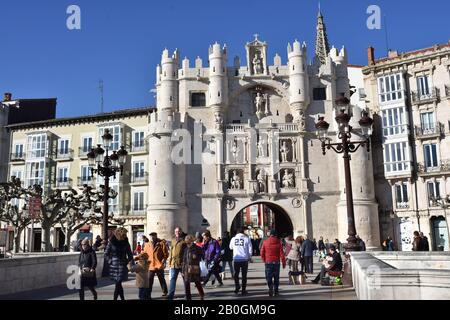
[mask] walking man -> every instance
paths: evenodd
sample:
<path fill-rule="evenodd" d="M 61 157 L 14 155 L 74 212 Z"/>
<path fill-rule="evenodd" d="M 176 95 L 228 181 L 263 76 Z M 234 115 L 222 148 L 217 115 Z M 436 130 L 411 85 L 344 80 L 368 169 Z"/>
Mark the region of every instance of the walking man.
<path fill-rule="evenodd" d="M 253 248 L 249 237 L 244 234 L 244 230 L 241 226 L 238 231 L 237 235 L 231 239 L 229 247 L 233 252 L 234 269 L 235 271 L 234 275 L 235 287 L 235 294 L 238 294 L 241 288 L 239 281 L 239 274 L 242 269 L 242 295 L 246 295 L 247 293 L 246 289 L 247 281 L 248 264 L 252 257 Z"/>
<path fill-rule="evenodd" d="M 166 241 L 158 238 L 156 232 L 150 233 L 151 239 L 149 242 L 145 243 L 143 251 L 149 256 L 149 296 L 151 297 L 155 274 L 157 276 L 162 290 L 163 292 L 163 296 L 167 296 L 168 290 L 164 275 L 165 263 L 169 256 L 169 252 L 167 246 Z"/>
<path fill-rule="evenodd" d="M 314 243 L 310 240 L 308 234 L 303 242 L 301 252 L 302 256 L 305 266 L 305 272 L 310 274 L 313 273 L 313 259 Z"/>
<path fill-rule="evenodd" d="M 222 280 L 226 279 L 225 278 L 225 273 L 226 265 L 228 264 L 230 270 L 231 276 L 232 277 L 234 276 L 233 259 L 233 253 L 231 248 L 230 247 L 230 235 L 228 231 L 226 233 L 225 231 L 221 242 L 221 246 L 222 272 L 222 276 L 223 274 Z"/>
<path fill-rule="evenodd" d="M 280 260 L 284 269 L 286 266 L 286 262 L 282 244 L 280 240 L 276 235 L 276 230 L 271 230 L 269 239 L 264 242 L 261 249 L 261 257 L 265 265 L 266 279 L 269 289 L 269 296 L 272 297 L 273 295 L 278 296 L 279 290 Z"/>
<path fill-rule="evenodd" d="M 203 233 L 204 243 L 203 247 L 204 257 L 208 270 L 208 273 L 206 277 L 204 283 L 205 287 L 211 276 L 213 274 L 219 283 L 218 287 L 223 286 L 223 282 L 220 276 L 220 269 L 221 253 L 220 246 L 217 240 L 213 239 L 210 232 L 208 230 Z"/>
<path fill-rule="evenodd" d="M 169 268 L 170 266 L 169 272 L 169 276 L 170 280 L 169 289 L 168 300 L 173 300 L 175 292 L 177 278 L 180 272 L 182 272 L 182 264 L 184 255 L 184 251 L 186 248 L 186 244 L 184 239 L 185 235 L 181 228 L 177 227 L 174 232 L 175 233 L 175 237 L 172 242 L 172 245 L 170 251 Z"/>

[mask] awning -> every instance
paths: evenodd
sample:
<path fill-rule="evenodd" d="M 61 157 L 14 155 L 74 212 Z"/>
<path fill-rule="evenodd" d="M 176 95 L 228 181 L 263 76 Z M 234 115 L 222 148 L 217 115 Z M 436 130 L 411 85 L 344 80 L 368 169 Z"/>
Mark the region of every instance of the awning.
<path fill-rule="evenodd" d="M 79 229 L 81 232 L 89 232 L 90 230 L 90 226 L 86 224 Z"/>

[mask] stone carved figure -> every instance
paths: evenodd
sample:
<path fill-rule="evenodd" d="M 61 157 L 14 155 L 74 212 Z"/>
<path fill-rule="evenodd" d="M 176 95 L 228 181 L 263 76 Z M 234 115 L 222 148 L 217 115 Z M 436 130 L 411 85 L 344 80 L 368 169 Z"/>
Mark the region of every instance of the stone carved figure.
<path fill-rule="evenodd" d="M 263 157 L 265 156 L 264 149 L 265 141 L 262 139 L 260 139 L 257 144 L 258 157 Z"/>
<path fill-rule="evenodd" d="M 233 144 L 231 149 L 234 161 L 235 162 L 237 162 L 238 157 L 240 150 L 238 144 L 237 138 L 236 138 L 233 140 Z"/>
<path fill-rule="evenodd" d="M 283 140 L 282 145 L 280 149 L 281 154 L 282 162 L 288 162 L 287 159 L 288 154 L 290 150 L 287 145 L 285 140 L 284 142 Z"/>
<path fill-rule="evenodd" d="M 260 170 L 258 173 L 257 177 L 258 193 L 261 193 L 266 192 L 266 186 L 265 179 L 265 175 L 263 170 Z"/>
<path fill-rule="evenodd" d="M 235 170 L 233 170 L 233 175 L 231 181 L 231 188 L 236 190 L 241 189 L 241 179 L 237 173 L 237 171 Z"/>
<path fill-rule="evenodd" d="M 252 62 L 253 62 L 253 73 L 256 74 L 262 74 L 263 72 L 263 61 L 260 53 L 257 51 L 255 54 L 255 55 Z"/>
<path fill-rule="evenodd" d="M 284 171 L 283 179 L 282 182 L 283 188 L 293 188 L 294 186 L 294 174 L 289 172 L 286 168 Z"/>
<path fill-rule="evenodd" d="M 216 113 L 215 116 L 215 122 L 216 130 L 221 131 L 223 130 L 223 118 L 221 114 L 220 113 Z"/>
<path fill-rule="evenodd" d="M 257 117 L 260 119 L 265 115 L 269 115 L 268 104 L 268 94 L 263 94 L 260 89 L 257 89 L 257 90 L 254 102 L 255 106 L 256 112 Z"/>

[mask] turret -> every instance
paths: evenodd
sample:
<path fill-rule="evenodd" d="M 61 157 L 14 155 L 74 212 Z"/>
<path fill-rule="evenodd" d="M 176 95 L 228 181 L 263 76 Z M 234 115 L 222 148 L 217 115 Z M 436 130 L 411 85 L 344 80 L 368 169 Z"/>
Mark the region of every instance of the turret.
<path fill-rule="evenodd" d="M 288 56 L 289 78 L 290 85 L 289 88 L 289 102 L 294 114 L 294 119 L 300 110 L 305 110 L 310 101 L 309 96 L 309 80 L 307 72 L 306 53 L 307 48 L 304 42 L 302 46 L 296 39 L 292 46 L 288 43 Z"/>
<path fill-rule="evenodd" d="M 227 67 L 227 50 L 225 45 L 223 48 L 217 42 L 209 48 L 209 81 L 210 79 L 209 88 L 209 106 L 213 109 L 217 123 L 217 129 L 220 130 L 220 126 L 219 119 L 223 119 L 224 112 L 228 103 L 228 90 Z"/>
<path fill-rule="evenodd" d="M 157 99 L 157 110 L 167 110 L 176 111 L 178 108 L 178 75 L 179 57 L 178 50 L 175 50 L 172 56 L 169 56 L 169 52 L 166 48 L 162 53 L 161 66 L 161 73 L 160 77 L 161 79 L 159 87 L 157 91 L 158 96 Z"/>

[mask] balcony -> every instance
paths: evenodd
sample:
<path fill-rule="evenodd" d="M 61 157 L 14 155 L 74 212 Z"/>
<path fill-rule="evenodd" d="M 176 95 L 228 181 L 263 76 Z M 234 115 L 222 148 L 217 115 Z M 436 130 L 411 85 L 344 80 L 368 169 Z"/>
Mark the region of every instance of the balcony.
<path fill-rule="evenodd" d="M 92 147 L 93 146 L 87 146 L 89 147 L 84 146 L 83 147 L 79 147 L 79 151 L 78 154 L 79 158 L 83 158 L 87 159 L 87 154 L 91 151 Z"/>
<path fill-rule="evenodd" d="M 130 184 L 133 185 L 144 185 L 148 184 L 148 172 L 144 172 L 142 173 L 133 173 L 131 177 L 131 181 Z"/>
<path fill-rule="evenodd" d="M 228 124 L 226 127 L 226 131 L 230 133 L 241 133 L 245 132 L 245 130 L 249 127 L 245 124 Z"/>
<path fill-rule="evenodd" d="M 427 166 L 423 163 L 419 162 L 417 165 L 418 174 L 421 175 L 430 175 L 446 173 L 450 173 L 450 160 L 441 160 L 438 166 Z"/>
<path fill-rule="evenodd" d="M 426 94 L 421 93 L 417 91 L 412 91 L 411 94 L 411 100 L 413 105 L 418 105 L 430 103 L 434 103 L 438 102 L 439 96 L 439 89 L 435 87 L 431 87 L 433 88 L 430 88 L 430 93 Z"/>
<path fill-rule="evenodd" d="M 25 160 L 25 154 L 23 153 L 12 153 L 10 159 L 11 162 L 24 162 Z"/>
<path fill-rule="evenodd" d="M 410 207 L 408 202 L 397 202 L 396 205 L 397 209 L 409 209 L 409 207 Z"/>
<path fill-rule="evenodd" d="M 68 178 L 57 178 L 56 182 L 54 183 L 54 187 L 58 189 L 71 189 L 72 187 L 72 179 Z"/>
<path fill-rule="evenodd" d="M 143 141 L 137 141 L 133 143 L 132 144 L 130 150 L 130 154 L 137 154 L 144 153 L 142 154 L 148 153 L 148 143 Z"/>
<path fill-rule="evenodd" d="M 77 186 L 79 187 L 83 187 L 85 185 L 94 186 L 94 179 L 89 176 L 86 176 L 82 177 L 78 177 L 77 180 Z"/>
<path fill-rule="evenodd" d="M 129 211 L 129 215 L 138 216 L 146 216 L 146 209 L 147 205 L 143 204 L 145 205 L 139 206 L 132 206 L 131 210 Z"/>
<path fill-rule="evenodd" d="M 74 152 L 73 149 L 58 149 L 56 153 L 56 160 L 59 161 L 68 161 L 73 160 L 73 156 Z"/>
<path fill-rule="evenodd" d="M 445 127 L 443 123 L 437 122 L 438 123 L 433 123 L 426 125 L 428 126 L 424 126 L 418 127 L 420 126 L 415 126 L 415 134 L 417 138 L 422 139 L 432 138 L 441 137 L 445 132 Z"/>

